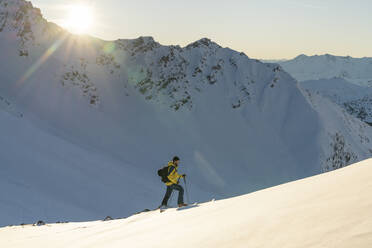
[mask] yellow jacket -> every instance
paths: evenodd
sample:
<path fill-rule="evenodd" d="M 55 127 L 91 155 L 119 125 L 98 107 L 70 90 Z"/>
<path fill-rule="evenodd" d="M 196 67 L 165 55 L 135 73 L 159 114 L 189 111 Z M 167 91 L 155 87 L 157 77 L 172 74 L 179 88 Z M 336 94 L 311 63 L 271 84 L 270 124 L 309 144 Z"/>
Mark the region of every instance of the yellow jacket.
<path fill-rule="evenodd" d="M 175 184 L 178 184 L 178 180 L 183 176 L 179 174 L 178 175 L 177 168 L 178 170 L 178 166 L 171 161 L 169 162 L 168 163 L 168 180 L 169 178 L 170 182 L 164 183 L 168 186 Z"/>

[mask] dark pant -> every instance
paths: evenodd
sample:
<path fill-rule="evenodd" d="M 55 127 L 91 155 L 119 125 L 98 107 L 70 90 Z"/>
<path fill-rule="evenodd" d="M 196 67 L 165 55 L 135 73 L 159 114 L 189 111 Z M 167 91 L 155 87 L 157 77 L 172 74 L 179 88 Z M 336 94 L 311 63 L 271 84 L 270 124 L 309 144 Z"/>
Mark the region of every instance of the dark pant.
<path fill-rule="evenodd" d="M 166 193 L 163 199 L 162 204 L 163 205 L 167 205 L 169 199 L 173 190 L 175 190 L 179 191 L 178 198 L 178 204 L 182 204 L 184 203 L 183 200 L 184 191 L 183 187 L 177 184 L 173 184 L 169 186 L 167 186 Z"/>

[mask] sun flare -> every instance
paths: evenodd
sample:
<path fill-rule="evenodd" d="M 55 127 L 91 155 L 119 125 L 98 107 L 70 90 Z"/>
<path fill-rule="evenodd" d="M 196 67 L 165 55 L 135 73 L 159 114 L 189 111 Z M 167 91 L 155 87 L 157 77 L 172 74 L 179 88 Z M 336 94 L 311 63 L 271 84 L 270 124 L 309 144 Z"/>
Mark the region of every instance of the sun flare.
<path fill-rule="evenodd" d="M 67 14 L 65 25 L 67 29 L 74 33 L 80 34 L 84 34 L 89 32 L 93 26 L 94 20 L 94 13 L 93 8 L 90 7 L 85 5 L 71 5 L 70 7 L 69 5 L 68 16 Z"/>

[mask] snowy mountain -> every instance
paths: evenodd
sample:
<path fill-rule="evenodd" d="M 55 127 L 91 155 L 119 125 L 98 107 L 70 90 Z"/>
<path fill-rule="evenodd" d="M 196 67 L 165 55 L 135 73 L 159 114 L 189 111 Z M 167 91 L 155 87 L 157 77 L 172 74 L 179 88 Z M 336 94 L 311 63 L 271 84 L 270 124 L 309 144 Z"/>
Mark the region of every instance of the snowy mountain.
<path fill-rule="evenodd" d="M 340 107 L 345 109 L 348 113 L 361 120 L 368 123 L 372 123 L 372 88 L 366 86 L 362 86 L 351 83 L 343 79 L 339 78 L 332 78 L 334 79 L 311 80 L 300 82 L 301 88 L 305 89 L 310 92 L 314 94 L 319 94 L 329 99 L 333 102 L 339 105 Z"/>
<path fill-rule="evenodd" d="M 372 93 L 370 88 L 372 85 L 372 58 L 357 58 L 334 56 L 327 54 L 319 56 L 311 56 L 301 55 L 292 60 L 282 62 L 278 62 L 281 66 L 299 81 L 301 81 L 301 87 L 318 93 L 328 98 L 352 115 L 367 123 L 372 123 Z"/>
<path fill-rule="evenodd" d="M 277 62 L 298 81 L 314 80 L 323 79 L 342 78 L 357 85 L 366 86 L 372 86 L 372 58 L 365 57 L 363 58 L 353 58 L 349 56 L 344 57 L 340 56 L 334 56 L 329 54 L 321 55 L 307 56 L 302 54 L 291 60 L 281 62 Z"/>
<path fill-rule="evenodd" d="M 179 247 L 269 247 L 296 247 L 311 248 L 330 247 L 347 248 L 352 247 L 367 248 L 372 246 L 372 218 L 370 193 L 372 189 L 371 179 L 372 173 L 372 160 L 367 160 L 357 164 L 335 171 L 293 182 L 234 198 L 205 203 L 196 207 L 186 208 L 180 210 L 170 209 L 162 213 L 155 211 L 137 214 L 125 219 L 76 223 L 48 224 L 41 226 L 35 226 L 29 225 L 5 227 L 0 229 L 0 246 L 5 247 L 92 247 L 106 247 L 110 248 L 123 247 L 174 247 L 174 243 Z"/>
<path fill-rule="evenodd" d="M 139 210 L 158 206 L 164 193 L 164 187 L 156 173 L 174 154 L 181 157 L 180 171 L 188 175 L 190 201 L 204 201 L 234 196 L 342 167 L 372 156 L 372 130 L 364 123 L 356 119 L 331 102 L 299 89 L 297 81 L 276 64 L 268 64 L 248 58 L 245 54 L 222 47 L 208 39 L 201 39 L 185 47 L 161 45 L 149 37 L 127 40 L 105 41 L 87 36 L 76 36 L 43 19 L 39 10 L 23 0 L 0 0 L 0 97 L 0 118 L 2 138 L 0 142 L 0 211 L 0 225 L 28 223 L 41 219 L 51 222 L 69 220 L 93 220 L 107 215 L 126 216 Z"/>

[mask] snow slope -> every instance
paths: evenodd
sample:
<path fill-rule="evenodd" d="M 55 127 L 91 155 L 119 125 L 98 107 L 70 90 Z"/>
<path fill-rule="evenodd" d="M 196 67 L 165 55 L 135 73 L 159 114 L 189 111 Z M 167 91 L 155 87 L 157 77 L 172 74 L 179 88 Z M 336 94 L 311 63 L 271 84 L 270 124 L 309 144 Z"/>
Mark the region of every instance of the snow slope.
<path fill-rule="evenodd" d="M 357 85 L 349 82 L 341 78 L 332 78 L 334 79 L 329 79 L 311 80 L 300 82 L 301 88 L 305 89 L 314 93 L 315 94 L 319 94 L 329 99 L 333 102 L 339 105 L 340 107 L 345 109 L 348 113 L 361 120 L 368 123 L 372 123 L 372 88 L 365 86 Z"/>
<path fill-rule="evenodd" d="M 365 57 L 363 58 L 353 58 L 349 56 L 344 57 L 340 56 L 334 56 L 329 54 L 309 56 L 302 54 L 291 60 L 280 62 L 278 62 L 283 68 L 299 81 L 323 79 L 342 78 L 352 83 L 364 86 L 372 86 L 372 58 Z"/>
<path fill-rule="evenodd" d="M 335 56 L 327 54 L 311 56 L 300 55 L 291 60 L 278 62 L 282 67 L 301 83 L 301 87 L 316 92 L 328 98 L 352 115 L 368 123 L 372 122 L 372 102 L 370 85 L 372 87 L 372 58 L 358 58 Z"/>
<path fill-rule="evenodd" d="M 323 133 L 319 138 L 321 139 L 319 144 L 322 148 L 322 150 L 328 150 L 331 155 L 324 158 L 325 162 L 323 170 L 327 171 L 340 168 L 351 161 L 356 161 L 358 156 L 354 151 L 356 149 L 363 149 L 365 145 L 370 143 L 370 138 L 368 134 L 370 131 L 370 127 L 366 124 L 355 118 L 351 118 L 348 112 L 335 104 L 329 99 L 315 92 L 301 89 L 312 107 L 319 115 L 323 119 L 328 119 L 328 121 L 323 124 L 323 129 L 328 133 Z M 367 154 L 372 152 L 372 150 L 368 150 L 365 155 L 366 157 L 371 156 Z M 331 140 L 329 145 L 329 139 Z"/>
<path fill-rule="evenodd" d="M 0 170 L 1 177 L 0 184 L 0 195 L 1 225 L 33 222 L 37 218 L 42 218 L 52 222 L 72 220 L 78 221 L 98 219 L 106 213 L 115 216 L 122 214 L 124 209 L 126 214 L 138 211 L 138 207 L 149 202 L 158 202 L 162 192 L 156 189 L 160 187 L 158 181 L 151 177 L 149 173 L 140 173 L 131 163 L 125 163 L 103 155 L 96 151 L 74 144 L 34 127 L 31 123 L 24 119 L 0 110 L 1 133 L 3 138 L 0 147 L 0 159 L 1 163 Z M 136 187 L 141 189 L 140 194 L 135 195 L 130 189 Z M 135 179 L 140 177 L 146 181 L 146 185 Z"/>
<path fill-rule="evenodd" d="M 165 189 L 155 172 L 174 155 L 180 156 L 182 161 L 180 171 L 188 175 L 191 201 L 204 201 L 234 196 L 342 167 L 369 157 L 372 153 L 372 131 L 367 125 L 349 115 L 330 102 L 324 103 L 302 94 L 296 81 L 277 64 L 267 64 L 249 58 L 244 54 L 222 47 L 207 39 L 202 39 L 182 48 L 178 46 L 163 46 L 149 36 L 131 40 L 104 41 L 88 36 L 74 36 L 43 18 L 39 10 L 23 0 L 0 0 L 0 118 L 2 139 L 0 139 L 0 180 L 1 184 L 0 225 L 31 223 L 40 218 L 47 221 L 86 220 L 98 219 L 108 215 L 115 217 L 126 216 L 143 209 L 157 207 Z"/>
<path fill-rule="evenodd" d="M 56 224 L 48 224 L 40 227 L 31 225 L 6 227 L 0 229 L 0 246 L 5 247 L 103 247 L 175 247 L 238 247 L 301 247 L 305 248 L 328 247 L 347 248 L 352 247 L 367 248 L 372 246 L 372 199 L 370 195 L 372 188 L 372 160 L 370 159 L 335 171 L 293 182 L 234 198 L 206 203 L 194 208 L 179 210 L 171 209 L 161 214 L 157 211 L 138 214 L 125 219 L 104 222 L 100 221 L 80 223 Z"/>

